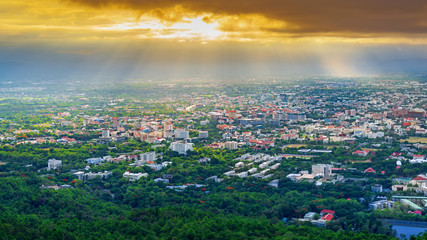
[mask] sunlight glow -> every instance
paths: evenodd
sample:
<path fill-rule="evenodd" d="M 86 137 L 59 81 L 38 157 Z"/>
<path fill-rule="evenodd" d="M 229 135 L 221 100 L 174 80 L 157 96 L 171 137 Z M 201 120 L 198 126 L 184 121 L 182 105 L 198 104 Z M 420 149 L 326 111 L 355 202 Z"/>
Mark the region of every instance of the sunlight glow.
<path fill-rule="evenodd" d="M 227 34 L 219 30 L 218 29 L 218 22 L 212 22 L 208 23 L 203 20 L 203 16 L 191 19 L 186 17 L 183 21 L 174 23 L 168 26 L 163 24 L 157 19 L 144 19 L 143 21 L 133 22 L 128 22 L 106 26 L 98 26 L 93 28 L 94 30 L 117 31 L 130 31 L 145 30 L 149 31 L 149 34 L 144 33 L 139 35 L 140 38 L 160 38 L 173 39 L 171 38 L 180 39 L 197 39 L 205 41 L 208 40 L 213 40 L 224 39 Z"/>

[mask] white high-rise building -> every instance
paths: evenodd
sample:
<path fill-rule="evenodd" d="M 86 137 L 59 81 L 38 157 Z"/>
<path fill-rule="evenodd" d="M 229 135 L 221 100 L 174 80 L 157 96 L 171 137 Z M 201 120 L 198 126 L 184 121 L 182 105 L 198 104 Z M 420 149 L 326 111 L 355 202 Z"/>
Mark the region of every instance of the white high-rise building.
<path fill-rule="evenodd" d="M 152 152 L 148 152 L 140 154 L 141 160 L 144 161 L 156 161 L 156 154 L 153 150 Z"/>
<path fill-rule="evenodd" d="M 172 142 L 170 146 L 170 149 L 173 151 L 175 151 L 181 154 L 186 154 L 187 151 L 193 151 L 193 143 L 188 143 L 181 141 L 177 141 L 179 142 Z"/>
<path fill-rule="evenodd" d="M 180 139 L 182 139 L 189 138 L 189 131 L 188 131 L 184 129 L 176 129 L 174 132 L 175 138 Z"/>
<path fill-rule="evenodd" d="M 109 138 L 110 137 L 110 133 L 109 129 L 102 129 L 102 138 Z"/>
<path fill-rule="evenodd" d="M 331 173 L 332 165 L 324 164 L 317 164 L 312 166 L 312 174 L 316 176 L 329 177 L 330 177 L 332 172 Z"/>
<path fill-rule="evenodd" d="M 61 166 L 62 166 L 62 160 L 50 159 L 48 161 L 48 166 L 47 170 L 54 170 Z"/>
<path fill-rule="evenodd" d="M 225 148 L 232 150 L 238 149 L 238 143 L 235 141 L 227 141 L 229 142 L 225 142 Z"/>

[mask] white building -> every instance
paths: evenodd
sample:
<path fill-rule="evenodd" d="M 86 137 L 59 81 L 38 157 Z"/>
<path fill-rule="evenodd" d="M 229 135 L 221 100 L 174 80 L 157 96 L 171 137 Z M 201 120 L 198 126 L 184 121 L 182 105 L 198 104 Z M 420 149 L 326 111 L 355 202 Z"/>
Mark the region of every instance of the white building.
<path fill-rule="evenodd" d="M 253 174 L 257 172 L 257 168 L 252 168 L 248 170 L 248 173 Z"/>
<path fill-rule="evenodd" d="M 427 162 L 427 160 L 424 159 L 424 155 L 413 155 L 413 159 L 409 161 L 411 164 L 418 163 L 422 163 Z"/>
<path fill-rule="evenodd" d="M 50 159 L 48 161 L 48 166 L 47 170 L 54 170 L 61 166 L 62 166 L 62 160 Z"/>
<path fill-rule="evenodd" d="M 374 184 L 371 188 L 372 191 L 378 193 L 383 192 L 383 186 L 380 184 Z"/>
<path fill-rule="evenodd" d="M 156 154 L 153 150 L 152 152 L 148 152 L 140 154 L 140 159 L 143 161 L 156 161 Z"/>
<path fill-rule="evenodd" d="M 109 129 L 102 129 L 102 138 L 109 138 L 110 137 L 110 133 Z"/>
<path fill-rule="evenodd" d="M 280 167 L 280 163 L 278 163 L 274 164 L 274 165 L 269 168 L 273 170 L 280 168 L 278 167 Z"/>
<path fill-rule="evenodd" d="M 146 173 L 135 173 L 125 172 L 122 176 L 130 181 L 136 181 L 140 179 L 142 177 L 146 177 L 149 175 Z"/>
<path fill-rule="evenodd" d="M 246 165 L 242 162 L 239 162 L 235 164 L 235 168 L 238 168 L 243 167 Z"/>
<path fill-rule="evenodd" d="M 163 165 L 161 164 L 147 164 L 146 166 L 150 167 L 152 170 L 157 171 L 161 170 L 163 167 Z"/>
<path fill-rule="evenodd" d="M 208 138 L 208 131 L 199 131 L 199 137 L 200 139 L 204 139 Z"/>
<path fill-rule="evenodd" d="M 393 201 L 383 200 L 379 200 L 381 201 L 376 201 L 369 204 L 369 208 L 374 209 L 372 210 L 381 209 L 392 209 L 394 205 L 394 203 Z"/>
<path fill-rule="evenodd" d="M 189 138 L 189 131 L 188 131 L 184 129 L 176 129 L 174 132 L 175 138 L 180 139 L 182 139 Z"/>
<path fill-rule="evenodd" d="M 330 177 L 332 172 L 331 171 L 332 166 L 327 164 L 317 164 L 312 166 L 312 174 L 316 176 L 326 177 Z"/>
<path fill-rule="evenodd" d="M 234 176 L 236 174 L 235 171 L 227 171 L 229 172 L 225 172 L 224 175 L 229 176 L 227 177 Z"/>
<path fill-rule="evenodd" d="M 84 172 L 83 171 L 79 171 L 72 174 L 75 175 L 77 178 L 78 179 L 83 181 L 84 179 Z"/>
<path fill-rule="evenodd" d="M 297 178 L 301 177 L 301 174 L 288 174 L 286 177 L 290 179 L 292 180 L 290 181 L 295 181 L 293 182 L 297 181 Z"/>
<path fill-rule="evenodd" d="M 95 179 L 97 177 L 101 177 L 99 178 L 104 179 L 109 177 L 113 174 L 112 173 L 111 171 L 104 171 L 106 172 L 91 173 L 93 172 L 86 173 L 85 176 L 87 180 Z"/>
<path fill-rule="evenodd" d="M 235 175 L 241 178 L 248 177 L 248 172 L 244 171 L 246 172 L 242 172 Z"/>
<path fill-rule="evenodd" d="M 193 143 L 188 143 L 180 141 L 176 142 L 172 142 L 170 146 L 170 149 L 179 153 L 180 154 L 186 154 L 187 151 L 193 151 Z"/>
<path fill-rule="evenodd" d="M 278 188 L 279 183 L 279 179 L 274 179 L 276 180 L 273 180 L 267 185 Z"/>
<path fill-rule="evenodd" d="M 169 179 L 157 178 L 153 180 L 156 182 L 158 182 L 169 183 Z"/>
<path fill-rule="evenodd" d="M 225 148 L 232 150 L 234 150 L 238 149 L 238 143 L 235 141 L 229 141 L 225 142 Z"/>

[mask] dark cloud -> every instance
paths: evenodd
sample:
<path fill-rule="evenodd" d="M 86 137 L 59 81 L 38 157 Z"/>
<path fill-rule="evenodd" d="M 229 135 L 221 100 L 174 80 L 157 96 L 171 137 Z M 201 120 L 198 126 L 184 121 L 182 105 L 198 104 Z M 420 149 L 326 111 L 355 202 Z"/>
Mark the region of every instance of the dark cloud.
<path fill-rule="evenodd" d="M 192 11 L 219 14 L 259 14 L 271 19 L 284 21 L 291 26 L 282 30 L 294 33 L 319 33 L 342 32 L 367 34 L 372 33 L 422 34 L 427 33 L 427 0 L 359 0 L 355 1 L 349 0 L 262 0 L 158 0 L 154 1 L 148 0 L 66 0 L 94 7 L 105 7 L 114 6 L 135 9 L 143 12 L 154 11 L 160 11 L 180 5 L 184 8 Z"/>

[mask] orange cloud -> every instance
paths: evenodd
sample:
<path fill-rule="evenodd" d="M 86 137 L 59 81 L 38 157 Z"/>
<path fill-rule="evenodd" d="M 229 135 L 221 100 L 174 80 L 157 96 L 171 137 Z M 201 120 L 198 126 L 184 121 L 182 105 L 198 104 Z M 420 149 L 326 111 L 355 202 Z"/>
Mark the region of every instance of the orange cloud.
<path fill-rule="evenodd" d="M 204 13 L 211 13 L 222 16 L 248 14 L 260 15 L 266 18 L 284 22 L 293 27 L 274 28 L 269 30 L 300 34 L 309 33 L 314 33 L 318 34 L 335 32 L 344 33 L 375 34 L 379 33 L 386 34 L 423 34 L 427 32 L 427 2 L 420 0 L 405 1 L 397 0 L 360 0 L 356 1 L 328 0 L 321 1 L 315 0 L 266 0 L 262 1 L 256 0 L 217 0 L 213 1 L 197 0 L 160 0 L 156 1 L 138 0 L 67 0 L 94 7 L 114 7 L 135 9 L 147 13 L 157 13 L 158 17 L 173 21 L 177 21 L 189 12 Z M 178 6 L 187 10 L 170 16 L 162 9 L 170 9 Z"/>

